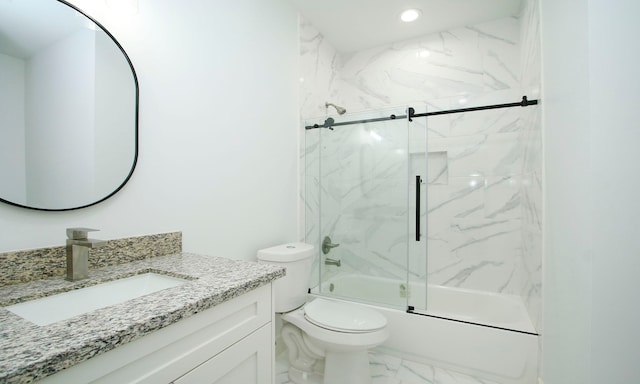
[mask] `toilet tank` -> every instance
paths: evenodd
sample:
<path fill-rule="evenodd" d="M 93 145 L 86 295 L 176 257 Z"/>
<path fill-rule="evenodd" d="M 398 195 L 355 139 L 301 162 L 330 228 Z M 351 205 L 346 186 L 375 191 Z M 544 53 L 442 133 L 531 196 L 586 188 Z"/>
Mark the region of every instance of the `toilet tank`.
<path fill-rule="evenodd" d="M 279 313 L 288 312 L 301 306 L 305 303 L 309 287 L 311 269 L 314 253 L 314 246 L 306 243 L 290 243 L 259 250 L 257 253 L 257 258 L 259 262 L 273 264 L 286 268 L 286 275 L 283 277 L 274 281 L 273 285 L 275 312 Z"/>

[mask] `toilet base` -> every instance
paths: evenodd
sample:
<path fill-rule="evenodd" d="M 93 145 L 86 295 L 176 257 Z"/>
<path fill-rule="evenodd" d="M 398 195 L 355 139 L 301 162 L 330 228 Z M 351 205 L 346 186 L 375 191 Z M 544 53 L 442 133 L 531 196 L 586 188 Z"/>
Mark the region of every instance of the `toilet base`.
<path fill-rule="evenodd" d="M 387 327 L 369 332 L 348 333 L 326 329 L 309 322 L 305 317 L 304 308 L 281 314 L 284 322 L 281 333 L 283 341 L 287 347 L 290 367 L 296 368 L 289 374 L 290 380 L 297 384 L 311 383 L 316 384 L 316 380 L 321 379 L 320 384 L 370 384 L 372 380 L 369 365 L 369 357 L 368 350 L 381 344 L 388 338 L 389 334 Z"/>
<path fill-rule="evenodd" d="M 323 342 L 309 337 L 293 324 L 285 323 L 282 328 L 282 337 L 288 351 L 289 369 L 289 379 L 296 384 L 371 384 L 372 380 L 370 371 L 368 350 L 355 351 L 351 349 L 338 351 L 325 348 L 318 349 L 318 345 L 325 346 Z"/>
<path fill-rule="evenodd" d="M 291 366 L 289 368 L 288 377 L 293 383 L 300 384 L 371 384 L 372 380 L 370 371 L 368 354 L 367 352 L 357 353 L 330 353 L 325 356 L 325 363 L 324 374 L 313 372 L 304 371 Z"/>

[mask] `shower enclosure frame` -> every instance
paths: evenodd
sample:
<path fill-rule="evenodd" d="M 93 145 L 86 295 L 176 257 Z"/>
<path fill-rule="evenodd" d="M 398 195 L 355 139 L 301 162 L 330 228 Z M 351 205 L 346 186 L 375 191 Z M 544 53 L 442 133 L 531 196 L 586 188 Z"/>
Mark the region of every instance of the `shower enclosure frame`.
<path fill-rule="evenodd" d="M 391 113 L 385 116 L 344 121 L 336 121 L 337 117 L 328 117 L 321 123 L 317 122 L 303 125 L 306 132 L 323 128 L 331 131 L 338 127 L 352 125 L 358 125 L 382 122 L 405 120 L 408 128 L 410 123 L 418 118 L 432 116 L 503 108 L 532 106 L 538 104 L 538 100 L 529 100 L 525 95 L 520 102 L 490 105 L 477 107 L 418 113 L 411 107 L 404 108 L 404 113 Z M 421 173 L 415 175 L 415 190 L 414 195 L 415 206 L 411 206 L 407 188 L 407 213 L 411 207 L 415 208 L 415 242 L 419 242 L 424 239 L 424 243 L 428 242 L 427 235 L 420 236 L 421 229 L 426 231 L 426 207 L 421 208 L 422 203 L 426 201 L 426 187 L 422 192 L 420 187 L 424 181 L 428 180 L 426 160 L 426 136 L 424 149 L 425 161 L 425 166 Z M 404 302 L 400 304 L 392 304 L 381 302 L 374 302 L 373 304 L 406 309 L 406 312 L 439 318 L 448 318 L 428 314 L 427 292 L 424 293 L 424 302 L 419 303 L 411 302 L 409 298 L 408 290 L 411 285 L 409 249 L 411 248 L 409 238 L 411 233 L 409 220 L 407 226 L 406 239 L 407 243 L 406 276 L 406 285 L 404 286 L 407 291 Z M 323 278 L 322 273 L 324 256 L 319 253 L 318 262 L 318 283 L 317 294 L 363 302 L 356 297 L 347 297 L 333 294 L 333 287 L 323 287 Z M 502 328 L 486 324 L 477 324 L 497 328 Z M 425 216 L 423 225 L 420 218 L 423 214 Z M 468 322 L 460 319 L 449 319 L 455 321 Z M 424 254 L 425 258 L 428 257 L 425 245 Z M 407 175 L 407 181 L 410 181 L 411 175 Z M 426 280 L 426 265 L 426 261 L 424 275 Z M 426 291 L 427 284 L 425 280 L 424 285 Z M 317 241 L 320 245 L 320 235 Z M 529 330 L 522 333 L 531 333 Z M 407 174 L 411 170 L 407 168 Z M 321 207 L 321 201 L 317 202 Z"/>

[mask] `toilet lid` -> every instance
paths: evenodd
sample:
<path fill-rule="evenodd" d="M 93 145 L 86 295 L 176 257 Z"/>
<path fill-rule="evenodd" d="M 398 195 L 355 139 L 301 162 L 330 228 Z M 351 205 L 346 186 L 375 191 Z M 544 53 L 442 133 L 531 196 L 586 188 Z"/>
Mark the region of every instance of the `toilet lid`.
<path fill-rule="evenodd" d="M 304 306 L 305 318 L 310 322 L 324 328 L 344 332 L 356 333 L 361 332 L 372 332 L 384 328 L 387 322 L 385 317 L 376 311 L 372 309 L 356 304 L 317 298 Z"/>

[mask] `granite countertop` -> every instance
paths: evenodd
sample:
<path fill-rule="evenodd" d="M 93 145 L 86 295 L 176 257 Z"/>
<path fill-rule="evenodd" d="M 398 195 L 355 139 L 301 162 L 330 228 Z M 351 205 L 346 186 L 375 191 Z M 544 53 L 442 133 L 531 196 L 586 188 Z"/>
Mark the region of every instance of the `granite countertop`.
<path fill-rule="evenodd" d="M 285 274 L 284 269 L 273 265 L 186 253 L 179 253 L 89 271 L 89 278 L 78 282 L 69 282 L 59 277 L 0 287 L 0 303 L 3 307 L 8 305 L 146 272 L 155 272 L 188 279 L 188 283 L 134 299 L 44 326 L 38 326 L 16 315 L 4 308 L 0 308 L 0 382 L 15 383 L 31 382 L 53 374 L 63 369 L 137 339 L 147 334 L 269 283 Z"/>

